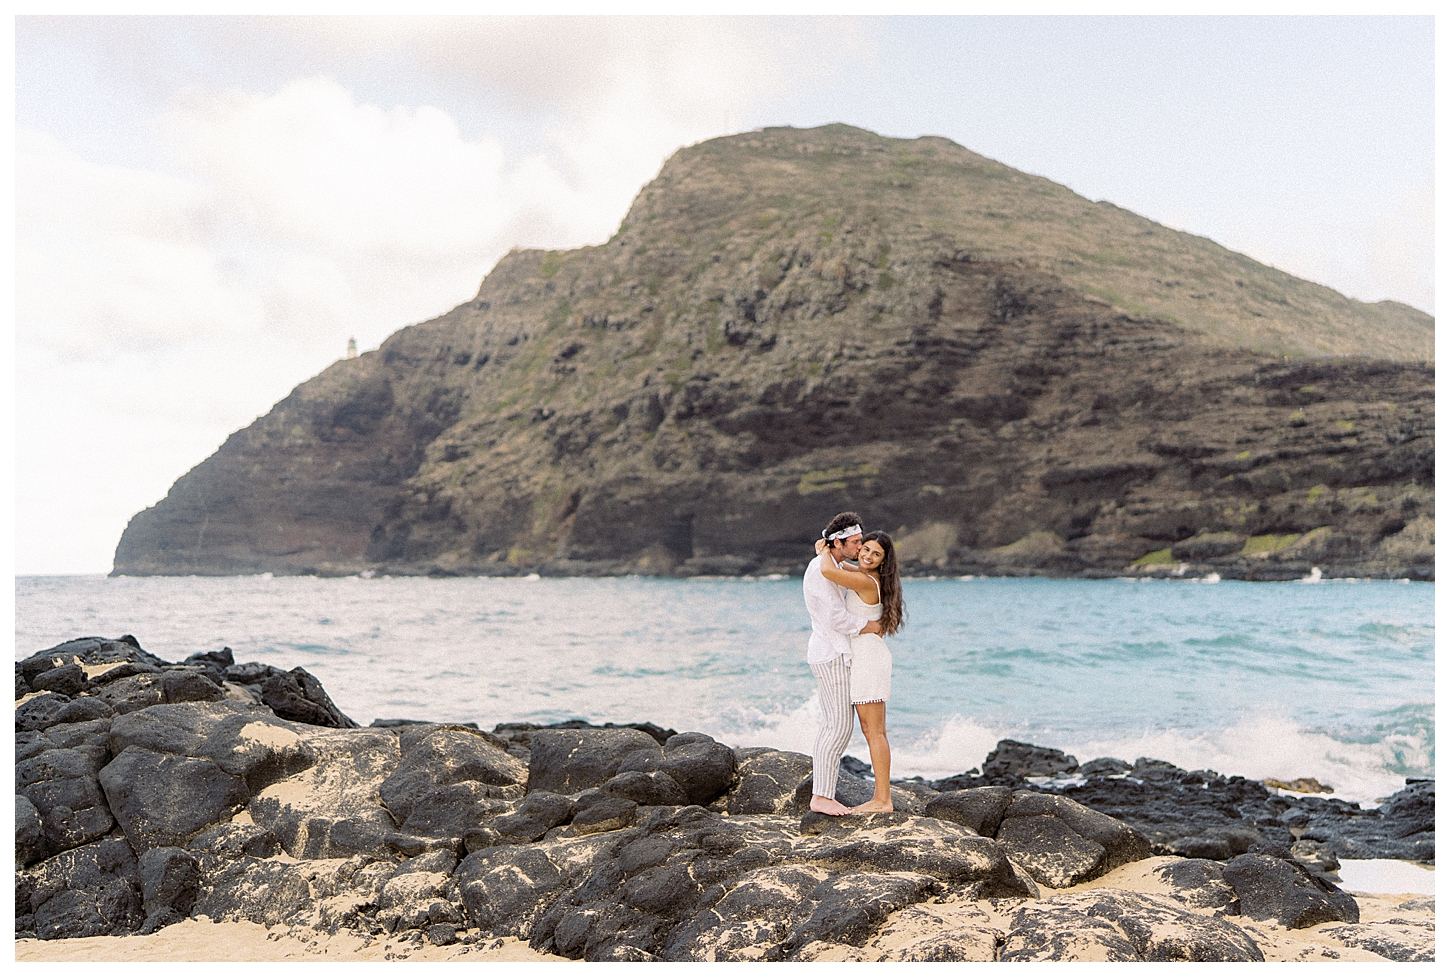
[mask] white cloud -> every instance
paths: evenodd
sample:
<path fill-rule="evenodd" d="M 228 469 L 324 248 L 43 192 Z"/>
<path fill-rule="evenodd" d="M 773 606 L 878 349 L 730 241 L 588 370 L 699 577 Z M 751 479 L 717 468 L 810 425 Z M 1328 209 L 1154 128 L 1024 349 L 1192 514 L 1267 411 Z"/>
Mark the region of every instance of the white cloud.
<path fill-rule="evenodd" d="M 349 335 L 368 349 L 402 326 L 443 312 L 473 295 L 483 274 L 512 246 L 572 247 L 605 240 L 617 226 L 633 196 L 675 148 L 737 128 L 756 100 L 827 69 L 836 54 L 863 51 L 854 24 L 814 23 L 785 45 L 763 43 L 764 28 L 750 21 L 613 19 L 544 21 L 483 19 L 451 22 L 279 21 L 269 26 L 295 47 L 312 35 L 348 57 L 416 57 L 438 78 L 514 100 L 545 135 L 531 155 L 510 155 L 494 134 L 466 137 L 446 111 L 424 104 L 385 107 L 369 104 L 337 81 L 314 73 L 260 91 L 203 84 L 211 78 L 149 35 L 143 47 L 159 62 L 154 74 L 138 68 L 134 49 L 111 78 L 140 90 L 160 79 L 186 77 L 190 85 L 152 117 L 127 120 L 126 132 L 154 132 L 149 158 L 129 168 L 110 164 L 82 139 L 63 144 L 48 131 L 20 130 L 17 139 L 17 420 L 18 567 L 22 573 L 105 570 L 127 517 L 160 498 L 176 478 L 301 382 L 341 355 Z M 233 31 L 237 22 L 203 21 L 196 30 Z M 146 24 L 117 22 L 119 44 Z"/>
<path fill-rule="evenodd" d="M 238 93 L 193 95 L 161 119 L 179 164 L 206 184 L 212 208 L 220 220 L 243 225 L 259 237 L 339 254 L 363 254 L 397 261 L 477 259 L 478 253 L 494 246 L 519 198 L 496 140 L 464 141 L 452 119 L 433 107 L 385 110 L 359 103 L 335 81 L 315 78 L 294 81 L 272 96 Z M 545 189 L 561 196 L 568 190 L 557 183 Z"/>
<path fill-rule="evenodd" d="M 200 336 L 239 335 L 257 327 L 259 304 L 226 280 L 216 255 L 197 234 L 195 187 L 163 174 L 133 171 L 85 162 L 43 133 L 22 130 L 17 133 L 16 298 L 18 341 L 47 347 L 68 360 L 111 357 L 122 351 L 138 351 L 194 342 Z"/>

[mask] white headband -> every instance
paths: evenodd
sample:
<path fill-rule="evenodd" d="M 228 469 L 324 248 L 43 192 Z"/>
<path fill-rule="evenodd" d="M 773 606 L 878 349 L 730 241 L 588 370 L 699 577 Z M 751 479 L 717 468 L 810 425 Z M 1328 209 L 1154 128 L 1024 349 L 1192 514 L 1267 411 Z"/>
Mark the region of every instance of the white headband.
<path fill-rule="evenodd" d="M 854 535 L 859 535 L 863 532 L 860 525 L 852 525 L 827 536 L 824 530 L 822 534 L 828 541 L 832 541 L 844 539 Z"/>

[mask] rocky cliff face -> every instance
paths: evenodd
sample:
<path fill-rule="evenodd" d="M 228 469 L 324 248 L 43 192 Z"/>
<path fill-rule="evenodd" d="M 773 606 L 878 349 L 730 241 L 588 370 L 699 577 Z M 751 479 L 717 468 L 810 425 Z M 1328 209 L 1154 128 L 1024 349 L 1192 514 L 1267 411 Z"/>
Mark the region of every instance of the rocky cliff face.
<path fill-rule="evenodd" d="M 160 504 L 134 516 L 116 551 L 115 573 L 727 573 L 789 571 L 805 564 L 809 541 L 834 511 L 850 508 L 898 536 L 907 566 L 920 572 L 1205 574 L 1272 579 L 1307 575 L 1433 576 L 1433 319 L 1394 302 L 1367 305 L 978 156 L 943 139 L 894 140 L 838 125 L 814 130 L 773 130 L 714 140 L 677 153 L 641 193 L 614 239 L 572 252 L 513 251 L 486 277 L 476 298 L 438 319 L 398 331 L 378 351 L 333 364 L 183 477 Z"/>

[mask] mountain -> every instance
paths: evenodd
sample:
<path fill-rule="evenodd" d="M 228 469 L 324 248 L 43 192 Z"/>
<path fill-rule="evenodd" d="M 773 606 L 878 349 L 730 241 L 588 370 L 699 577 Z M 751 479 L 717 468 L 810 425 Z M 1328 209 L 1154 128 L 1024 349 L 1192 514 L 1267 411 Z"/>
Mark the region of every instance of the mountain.
<path fill-rule="evenodd" d="M 640 194 L 608 243 L 569 251 L 513 250 L 487 275 L 475 298 L 439 318 L 397 331 L 376 351 L 331 365 L 177 481 L 163 501 L 133 517 L 117 547 L 114 574 L 347 573 L 758 573 L 800 569 L 821 525 L 847 507 L 898 536 L 903 558 L 914 572 L 1087 574 L 1184 573 L 1272 579 L 1307 574 L 1433 577 L 1434 319 L 1399 303 L 1360 303 L 1222 248 L 994 162 L 939 137 L 899 140 L 836 124 L 812 130 L 772 129 L 712 140 L 677 152 Z"/>

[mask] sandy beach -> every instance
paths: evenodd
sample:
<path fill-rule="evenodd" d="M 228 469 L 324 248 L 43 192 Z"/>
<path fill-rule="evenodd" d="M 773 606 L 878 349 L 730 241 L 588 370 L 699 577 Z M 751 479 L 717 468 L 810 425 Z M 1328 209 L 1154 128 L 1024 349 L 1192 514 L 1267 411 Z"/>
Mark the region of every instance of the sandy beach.
<path fill-rule="evenodd" d="M 559 956 L 535 952 L 524 942 L 513 938 L 485 939 L 473 944 L 438 946 L 385 937 L 370 941 L 344 933 L 331 937 L 307 931 L 311 938 L 297 938 L 285 924 L 270 928 L 250 922 L 213 922 L 204 918 L 190 918 L 147 936 L 100 937 L 47 941 L 24 939 L 15 941 L 16 962 L 244 962 L 299 961 L 370 962 L 403 961 L 573 962 Z"/>

